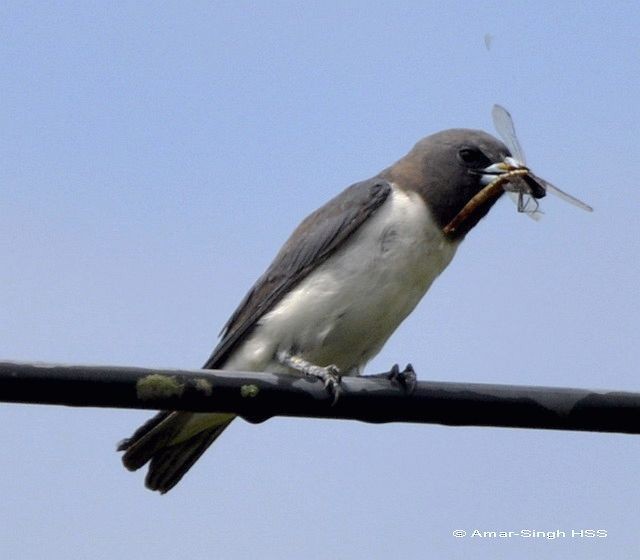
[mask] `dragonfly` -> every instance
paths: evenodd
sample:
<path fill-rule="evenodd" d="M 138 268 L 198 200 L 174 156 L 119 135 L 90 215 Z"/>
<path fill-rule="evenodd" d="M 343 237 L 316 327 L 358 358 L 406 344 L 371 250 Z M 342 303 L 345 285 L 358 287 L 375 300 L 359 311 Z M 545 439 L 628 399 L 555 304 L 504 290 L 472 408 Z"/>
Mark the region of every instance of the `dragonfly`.
<path fill-rule="evenodd" d="M 589 212 L 593 211 L 592 207 L 555 186 L 549 182 L 533 174 L 526 166 L 526 157 L 517 137 L 513 120 L 509 112 L 503 107 L 497 104 L 492 108 L 492 115 L 494 126 L 513 156 L 505 159 L 505 163 L 509 166 L 508 172 L 502 175 L 503 187 L 507 193 L 516 203 L 519 212 L 525 213 L 535 220 L 540 219 L 543 213 L 540 209 L 538 200 L 548 193 L 552 193 L 567 202 Z"/>

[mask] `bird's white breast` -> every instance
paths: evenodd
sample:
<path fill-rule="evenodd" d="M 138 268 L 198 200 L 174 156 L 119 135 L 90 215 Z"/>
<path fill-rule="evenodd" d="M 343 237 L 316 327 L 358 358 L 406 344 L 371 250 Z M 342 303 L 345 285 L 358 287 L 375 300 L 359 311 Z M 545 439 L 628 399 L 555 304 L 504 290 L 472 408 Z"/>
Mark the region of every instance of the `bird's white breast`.
<path fill-rule="evenodd" d="M 340 249 L 302 281 L 259 321 L 259 325 L 232 355 L 225 365 L 227 369 L 283 371 L 272 359 L 276 351 L 282 349 L 289 350 L 320 366 L 335 364 L 345 373 L 359 373 L 364 366 L 378 351 L 401 322 L 414 308 L 434 280 L 450 262 L 458 245 L 445 239 L 421 197 L 415 193 L 403 191 L 394 187 L 387 201 Z"/>

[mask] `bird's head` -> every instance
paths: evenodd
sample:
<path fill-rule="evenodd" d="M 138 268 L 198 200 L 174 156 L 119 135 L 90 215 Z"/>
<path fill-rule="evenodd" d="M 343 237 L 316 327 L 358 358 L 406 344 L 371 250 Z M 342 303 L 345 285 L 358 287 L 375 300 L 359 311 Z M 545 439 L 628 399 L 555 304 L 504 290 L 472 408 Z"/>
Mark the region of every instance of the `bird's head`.
<path fill-rule="evenodd" d="M 429 208 L 434 219 L 447 236 L 454 239 L 464 237 L 486 214 L 504 192 L 504 188 L 486 189 L 481 197 L 477 195 L 502 175 L 507 176 L 517 170 L 528 171 L 526 167 L 515 159 L 503 142 L 482 131 L 466 129 L 450 129 L 429 136 L 419 141 L 407 155 L 382 173 L 384 177 L 405 189 L 412 190 L 420 194 Z M 543 188 L 532 192 L 534 198 L 541 198 L 545 193 Z M 458 220 L 454 228 L 447 227 L 453 220 Z"/>

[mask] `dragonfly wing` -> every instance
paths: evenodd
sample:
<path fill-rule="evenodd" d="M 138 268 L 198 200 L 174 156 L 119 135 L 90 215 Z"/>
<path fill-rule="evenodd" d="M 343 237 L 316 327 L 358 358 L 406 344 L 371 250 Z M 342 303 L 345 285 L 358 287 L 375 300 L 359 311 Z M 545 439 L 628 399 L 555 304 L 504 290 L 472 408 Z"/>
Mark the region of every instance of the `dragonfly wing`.
<path fill-rule="evenodd" d="M 511 152 L 514 158 L 523 164 L 526 162 L 525 154 L 518 140 L 515 130 L 513 120 L 509 112 L 501 105 L 495 104 L 492 110 L 492 115 L 494 126 Z"/>
<path fill-rule="evenodd" d="M 551 193 L 557 196 L 563 200 L 584 210 L 589 212 L 593 212 L 593 208 L 580 200 L 565 192 L 561 190 L 552 184 L 545 180 L 535 177 L 536 181 L 537 181 L 545 188 L 546 192 Z"/>

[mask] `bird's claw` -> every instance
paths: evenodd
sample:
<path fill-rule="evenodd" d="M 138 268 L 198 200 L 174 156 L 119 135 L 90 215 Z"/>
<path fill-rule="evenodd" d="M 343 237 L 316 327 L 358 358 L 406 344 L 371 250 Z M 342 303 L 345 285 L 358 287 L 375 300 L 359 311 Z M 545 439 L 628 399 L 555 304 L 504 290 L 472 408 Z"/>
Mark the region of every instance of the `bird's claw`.
<path fill-rule="evenodd" d="M 340 380 L 341 382 L 340 370 L 334 365 L 330 365 L 323 368 L 319 368 L 322 372 L 320 376 L 324 383 L 324 386 L 327 391 L 333 398 L 331 406 L 334 406 L 338 401 L 341 391 Z"/>
<path fill-rule="evenodd" d="M 341 376 L 339 368 L 334 365 L 330 365 L 323 367 L 314 364 L 299 356 L 294 355 L 287 351 L 283 350 L 276 354 L 276 359 L 282 364 L 292 369 L 297 372 L 323 381 L 325 390 L 334 397 L 331 406 L 335 405 L 338 400 L 340 393 L 340 382 Z"/>
<path fill-rule="evenodd" d="M 388 374 L 388 379 L 392 381 L 396 381 L 405 391 L 408 395 L 414 392 L 417 385 L 417 376 L 411 364 L 408 364 L 403 371 L 400 371 L 399 364 L 394 364 Z"/>
<path fill-rule="evenodd" d="M 312 365 L 305 370 L 306 375 L 316 378 L 322 381 L 325 389 L 333 398 L 331 406 L 335 405 L 341 393 L 340 384 L 341 377 L 339 368 L 335 365 L 331 365 L 323 367 Z"/>

